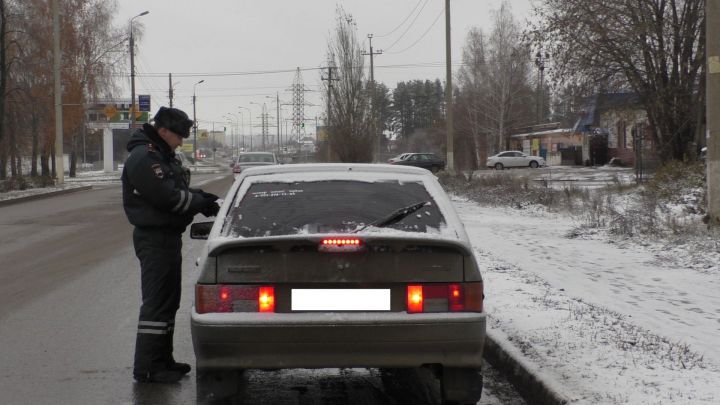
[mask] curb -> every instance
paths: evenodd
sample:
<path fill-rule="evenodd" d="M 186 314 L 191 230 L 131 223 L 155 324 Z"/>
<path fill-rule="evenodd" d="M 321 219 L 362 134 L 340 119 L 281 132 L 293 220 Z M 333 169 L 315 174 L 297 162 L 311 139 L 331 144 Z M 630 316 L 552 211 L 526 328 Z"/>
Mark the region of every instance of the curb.
<path fill-rule="evenodd" d="M 565 405 L 569 403 L 569 399 L 555 390 L 548 381 L 543 380 L 538 373 L 534 372 L 522 358 L 517 354 L 505 347 L 508 343 L 503 344 L 501 340 L 487 332 L 485 343 L 483 357 L 495 368 L 509 380 L 528 404 L 535 405 Z"/>
<path fill-rule="evenodd" d="M 61 190 L 27 196 L 15 198 L 4 200 L 0 200 L 0 206 L 12 205 L 12 204 L 41 199 L 49 197 L 77 192 L 92 189 L 92 186 L 82 186 L 80 187 L 72 188 Z"/>

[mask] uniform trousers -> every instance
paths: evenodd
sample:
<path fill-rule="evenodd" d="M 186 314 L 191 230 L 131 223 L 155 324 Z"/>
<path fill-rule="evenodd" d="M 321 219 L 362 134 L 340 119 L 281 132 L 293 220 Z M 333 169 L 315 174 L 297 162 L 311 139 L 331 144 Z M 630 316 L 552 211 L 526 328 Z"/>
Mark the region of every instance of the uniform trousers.
<path fill-rule="evenodd" d="M 134 374 L 145 375 L 157 371 L 167 369 L 168 365 L 173 362 L 173 336 L 176 313 L 179 307 L 181 293 L 182 233 L 176 230 L 160 228 L 134 228 L 133 239 L 136 255 L 140 261 L 142 301 L 139 316 L 134 362 Z"/>

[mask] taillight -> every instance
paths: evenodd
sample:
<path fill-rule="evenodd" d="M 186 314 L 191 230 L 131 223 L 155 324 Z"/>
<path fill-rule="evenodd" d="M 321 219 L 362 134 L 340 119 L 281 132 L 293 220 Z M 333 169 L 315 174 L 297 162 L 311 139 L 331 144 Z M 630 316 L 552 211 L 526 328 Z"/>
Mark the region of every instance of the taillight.
<path fill-rule="evenodd" d="M 196 311 L 200 313 L 237 312 L 275 312 L 275 300 L 274 287 L 268 286 L 224 285 L 200 285 L 196 285 L 195 303 Z"/>
<path fill-rule="evenodd" d="M 275 300 L 274 287 L 260 287 L 258 300 L 259 306 L 259 312 L 275 312 Z"/>
<path fill-rule="evenodd" d="M 423 287 L 419 285 L 409 285 L 407 288 L 407 313 L 414 313 L 423 312 Z"/>
<path fill-rule="evenodd" d="M 334 238 L 325 238 L 321 240 L 319 247 L 319 252 L 357 252 L 363 250 L 363 242 L 360 238 L 344 237 L 338 237 Z"/>
<path fill-rule="evenodd" d="M 483 312 L 483 283 L 474 282 L 473 283 L 429 284 L 407 285 L 407 313 L 454 312 Z"/>

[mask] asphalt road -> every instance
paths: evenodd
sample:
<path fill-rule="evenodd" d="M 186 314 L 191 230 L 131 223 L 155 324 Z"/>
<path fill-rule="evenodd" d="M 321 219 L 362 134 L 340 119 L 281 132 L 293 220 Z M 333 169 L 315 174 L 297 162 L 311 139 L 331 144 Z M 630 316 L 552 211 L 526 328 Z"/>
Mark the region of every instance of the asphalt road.
<path fill-rule="evenodd" d="M 75 193 L 0 207 L 0 404 L 192 404 L 196 402 L 194 372 L 176 385 L 135 384 L 131 377 L 138 308 L 140 303 L 138 264 L 132 246 L 131 229 L 122 210 L 120 188 L 117 183 Z M 250 371 L 242 377 L 240 402 L 250 404 L 300 404 L 369 403 L 382 404 L 419 403 L 412 395 L 416 388 L 411 386 L 396 392 L 386 392 L 378 371 L 361 369 Z M 194 263 L 203 242 L 190 240 L 186 233 L 184 241 L 183 295 L 176 325 L 175 358 L 193 364 L 194 358 L 189 328 L 189 312 L 192 302 L 193 284 L 197 274 Z M 485 388 L 481 404 L 523 404 L 517 393 L 489 367 L 485 369 Z M 232 183 L 232 176 L 199 174 L 192 180 L 206 190 L 222 196 Z"/>

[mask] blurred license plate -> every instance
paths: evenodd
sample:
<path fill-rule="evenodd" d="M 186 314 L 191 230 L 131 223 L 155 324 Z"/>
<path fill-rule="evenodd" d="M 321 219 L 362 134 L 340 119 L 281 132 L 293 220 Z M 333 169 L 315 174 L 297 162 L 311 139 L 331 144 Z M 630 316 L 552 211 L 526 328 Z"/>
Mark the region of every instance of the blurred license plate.
<path fill-rule="evenodd" d="M 291 309 L 294 311 L 390 311 L 390 289 L 291 289 Z"/>

